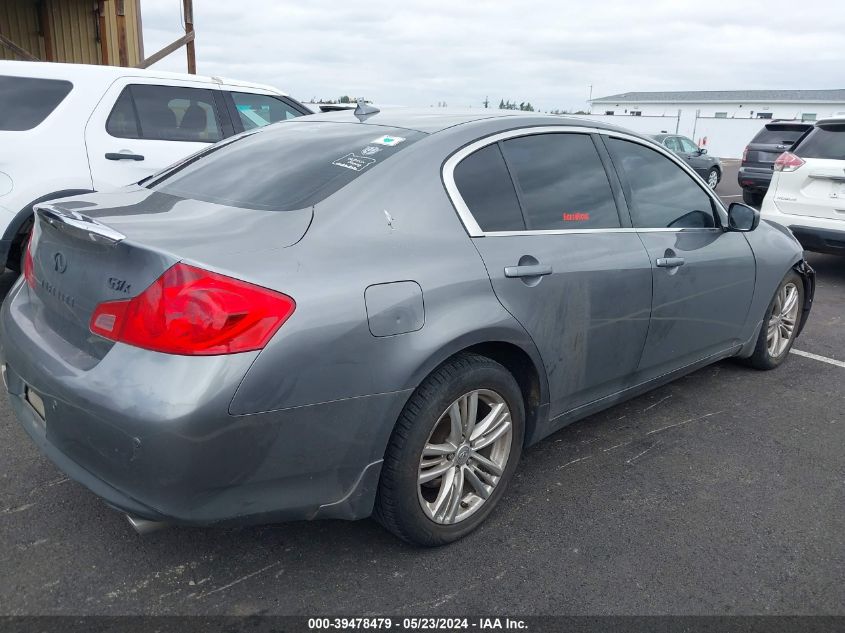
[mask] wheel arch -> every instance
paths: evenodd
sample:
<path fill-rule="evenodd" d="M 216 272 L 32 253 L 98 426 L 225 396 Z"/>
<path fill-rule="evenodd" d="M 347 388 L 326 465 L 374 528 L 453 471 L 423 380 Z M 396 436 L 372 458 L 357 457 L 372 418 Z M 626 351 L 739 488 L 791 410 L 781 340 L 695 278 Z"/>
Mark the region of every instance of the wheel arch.
<path fill-rule="evenodd" d="M 455 356 L 462 353 L 472 353 L 487 357 L 503 365 L 513 376 L 520 388 L 525 405 L 525 431 L 526 445 L 532 444 L 536 429 L 548 407 L 549 397 L 548 381 L 540 355 L 533 342 L 527 336 L 525 340 L 515 339 L 512 333 L 506 337 L 504 332 L 496 332 L 486 335 L 467 335 L 450 342 L 428 358 L 415 372 L 412 381 L 415 390 L 435 370 Z"/>
<path fill-rule="evenodd" d="M 88 193 L 94 191 L 90 189 L 66 189 L 52 192 L 41 196 L 31 201 L 18 211 L 7 227 L 2 237 L 2 242 L 8 245 L 8 251 L 2 254 L 4 265 L 17 271 L 22 253 L 22 247 L 33 223 L 33 206 L 39 203 L 50 200 Z"/>

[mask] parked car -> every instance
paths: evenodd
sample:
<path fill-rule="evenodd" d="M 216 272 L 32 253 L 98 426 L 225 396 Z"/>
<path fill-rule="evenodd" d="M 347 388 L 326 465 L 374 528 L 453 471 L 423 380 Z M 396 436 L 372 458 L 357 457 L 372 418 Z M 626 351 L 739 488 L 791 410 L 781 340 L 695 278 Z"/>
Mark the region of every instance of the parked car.
<path fill-rule="evenodd" d="M 815 278 L 791 232 L 775 224 L 759 223 L 759 212 L 737 202 L 727 209 L 684 160 L 653 141 L 606 124 L 543 115 L 386 112 L 368 109 L 305 117 L 223 141 L 136 186 L 39 204 L 24 271 L 0 310 L 0 361 L 13 409 L 24 429 L 61 470 L 130 515 L 140 530 L 154 522 L 194 524 L 374 516 L 395 535 L 421 545 L 439 545 L 463 537 L 490 515 L 512 477 L 523 449 L 572 422 L 726 357 L 739 357 L 760 370 L 780 366 L 808 317 Z"/>
<path fill-rule="evenodd" d="M 19 271 L 23 247 L 32 225 L 32 206 L 36 203 L 82 192 L 107 191 L 137 181 L 221 139 L 273 122 L 312 113 L 305 107 L 274 88 L 241 81 L 118 67 L 71 64 L 0 61 L 0 194 L 0 264 Z"/>
<path fill-rule="evenodd" d="M 700 148 L 690 139 L 684 136 L 668 134 L 652 135 L 656 141 L 683 158 L 700 176 L 704 178 L 710 188 L 715 189 L 721 179 L 723 171 L 719 158 L 708 155 L 706 148 Z"/>
<path fill-rule="evenodd" d="M 788 227 L 807 250 L 833 254 L 845 255 L 845 116 L 818 121 L 809 133 L 800 139 L 791 151 L 782 153 L 775 162 L 771 185 L 765 197 L 761 210 L 763 217 Z"/>
<path fill-rule="evenodd" d="M 740 167 L 738 171 L 738 183 L 742 190 L 743 201 L 747 204 L 759 207 L 769 187 L 771 181 L 774 162 L 780 154 L 787 150 L 806 132 L 811 129 L 813 124 L 804 122 L 773 120 L 765 125 L 754 137 L 744 150 Z"/>

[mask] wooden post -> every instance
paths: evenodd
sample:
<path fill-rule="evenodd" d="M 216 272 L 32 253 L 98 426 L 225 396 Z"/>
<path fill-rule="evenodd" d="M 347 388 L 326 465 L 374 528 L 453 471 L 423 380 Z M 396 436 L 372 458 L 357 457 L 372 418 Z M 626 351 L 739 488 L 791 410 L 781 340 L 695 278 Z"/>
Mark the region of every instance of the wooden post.
<path fill-rule="evenodd" d="M 125 0 L 115 0 L 116 8 L 116 18 L 118 46 L 118 55 L 119 65 L 123 67 L 128 66 L 128 53 L 125 8 Z"/>
<path fill-rule="evenodd" d="M 193 17 L 192 0 L 183 0 L 185 30 L 186 36 L 191 36 L 186 45 L 188 73 L 192 74 L 196 74 L 196 63 L 194 39 L 193 35 L 194 33 Z"/>
<path fill-rule="evenodd" d="M 37 6 L 38 10 L 38 18 L 40 33 L 44 40 L 45 60 L 50 62 L 55 61 L 50 19 L 45 0 L 40 0 Z"/>
<path fill-rule="evenodd" d="M 98 0 L 97 10 L 98 28 L 98 32 L 101 55 L 101 64 L 105 65 L 109 65 L 109 54 L 108 35 L 105 8 L 105 0 Z"/>

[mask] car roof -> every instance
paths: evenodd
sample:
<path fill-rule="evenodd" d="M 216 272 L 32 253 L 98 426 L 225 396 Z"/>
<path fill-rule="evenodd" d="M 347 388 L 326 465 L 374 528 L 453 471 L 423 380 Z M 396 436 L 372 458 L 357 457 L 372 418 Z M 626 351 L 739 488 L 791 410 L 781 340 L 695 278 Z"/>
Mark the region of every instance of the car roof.
<path fill-rule="evenodd" d="M 120 77 L 141 77 L 167 80 L 190 81 L 213 84 L 219 84 L 267 90 L 285 96 L 289 96 L 272 86 L 257 83 L 218 77 L 187 74 L 147 69 L 101 65 L 0 60 L 0 75 L 67 80 L 72 82 L 109 83 Z"/>
<path fill-rule="evenodd" d="M 837 115 L 818 120 L 815 124 L 816 126 L 830 124 L 845 124 L 845 114 L 837 114 Z"/>
<path fill-rule="evenodd" d="M 389 127 L 412 130 L 431 134 L 460 125 L 483 121 L 500 120 L 505 127 L 516 127 L 522 124 L 534 126 L 548 125 L 584 127 L 622 131 L 629 134 L 639 135 L 623 128 L 589 119 L 560 116 L 529 112 L 489 109 L 420 109 L 396 107 L 391 107 L 369 116 L 361 123 L 352 110 L 336 112 L 320 113 L 294 119 L 296 121 L 315 121 L 340 122 Z"/>

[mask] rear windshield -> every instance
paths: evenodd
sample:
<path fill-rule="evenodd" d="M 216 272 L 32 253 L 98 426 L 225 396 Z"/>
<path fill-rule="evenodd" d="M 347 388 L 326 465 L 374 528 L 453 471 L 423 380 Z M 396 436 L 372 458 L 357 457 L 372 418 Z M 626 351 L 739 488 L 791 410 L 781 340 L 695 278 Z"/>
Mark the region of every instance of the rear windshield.
<path fill-rule="evenodd" d="M 828 125 L 817 127 L 795 148 L 795 153 L 804 158 L 845 160 L 845 124 L 838 125 Z"/>
<path fill-rule="evenodd" d="M 216 145 L 206 151 L 187 160 L 168 172 L 146 182 L 149 188 L 180 197 L 245 208 L 278 211 L 301 209 L 318 203 L 425 135 L 419 132 L 372 125 L 291 120 L 279 123 Z"/>
<path fill-rule="evenodd" d="M 7 131 L 23 131 L 32 129 L 44 121 L 49 114 L 56 108 L 72 89 L 73 85 L 69 81 L 8 76 L 0 76 L 0 130 Z"/>
<path fill-rule="evenodd" d="M 790 145 L 796 141 L 810 126 L 802 127 L 796 126 L 778 125 L 775 124 L 764 127 L 754 138 L 752 143 L 784 145 Z"/>

